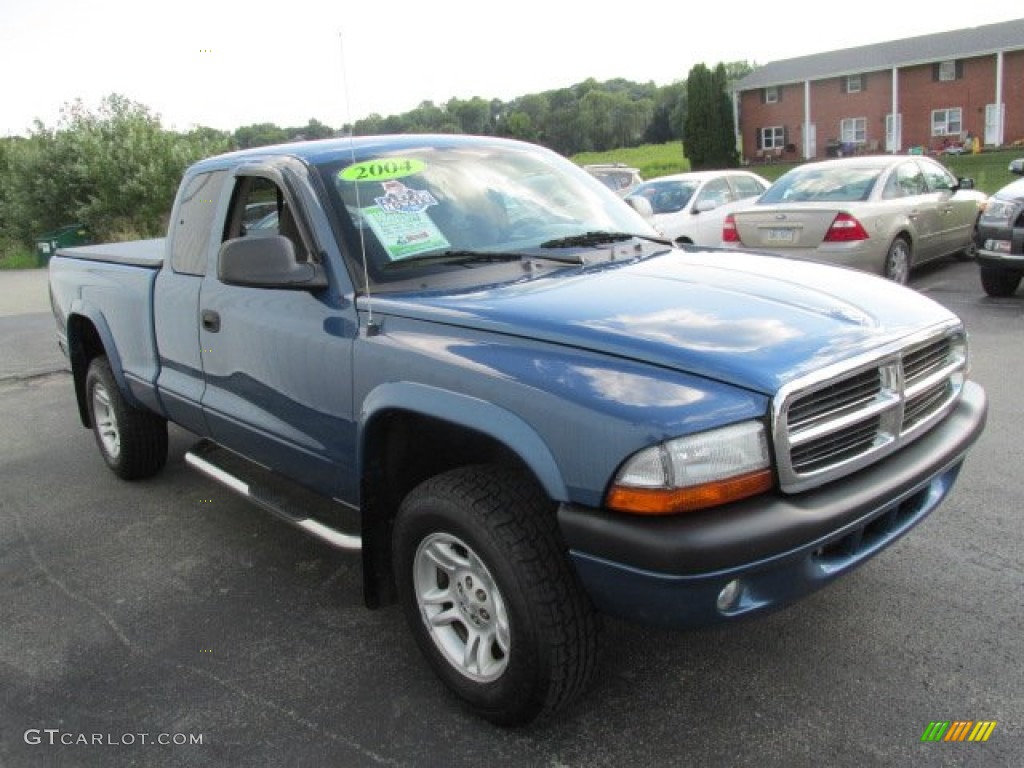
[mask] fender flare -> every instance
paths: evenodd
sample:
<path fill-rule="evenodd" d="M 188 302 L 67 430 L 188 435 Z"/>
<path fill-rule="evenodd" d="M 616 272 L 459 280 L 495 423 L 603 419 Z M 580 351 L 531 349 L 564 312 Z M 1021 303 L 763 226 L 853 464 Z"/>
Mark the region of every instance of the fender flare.
<path fill-rule="evenodd" d="M 375 387 L 364 400 L 360 413 L 357 464 L 361 477 L 364 466 L 365 437 L 371 424 L 379 414 L 394 410 L 412 412 L 439 419 L 479 432 L 504 445 L 518 456 L 534 475 L 552 500 L 565 501 L 569 500 L 568 490 L 556 459 L 545 442 L 531 425 L 515 414 L 486 400 L 428 385 L 411 382 L 388 382 Z"/>
<path fill-rule="evenodd" d="M 80 415 L 84 426 L 90 427 L 85 391 L 85 382 L 89 360 L 82 355 L 82 343 L 77 329 L 80 323 L 86 322 L 95 330 L 111 368 L 121 394 L 132 406 L 141 407 L 128 386 L 118 352 L 108 324 L 101 311 L 77 298 L 72 304 L 68 313 L 66 323 L 68 347 Z"/>

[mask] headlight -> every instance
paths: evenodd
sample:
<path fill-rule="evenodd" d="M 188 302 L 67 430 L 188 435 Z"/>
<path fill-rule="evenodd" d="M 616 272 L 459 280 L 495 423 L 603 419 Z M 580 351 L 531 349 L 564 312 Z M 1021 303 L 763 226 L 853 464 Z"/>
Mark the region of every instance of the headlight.
<path fill-rule="evenodd" d="M 1010 222 L 1016 217 L 1019 206 L 1017 202 L 1003 200 L 996 198 L 990 198 L 987 203 L 982 219 L 983 223 L 999 226 L 1008 226 Z"/>
<path fill-rule="evenodd" d="M 643 450 L 630 457 L 619 470 L 606 498 L 606 506 L 615 510 L 639 514 L 661 515 L 707 508 L 744 498 L 769 490 L 773 485 L 770 457 L 764 425 L 758 422 L 751 421 L 668 441 Z"/>

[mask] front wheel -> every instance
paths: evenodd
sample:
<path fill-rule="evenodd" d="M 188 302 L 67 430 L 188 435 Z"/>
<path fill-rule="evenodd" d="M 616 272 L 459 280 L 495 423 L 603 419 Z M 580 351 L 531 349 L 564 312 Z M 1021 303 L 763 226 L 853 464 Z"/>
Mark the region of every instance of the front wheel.
<path fill-rule="evenodd" d="M 501 725 L 520 725 L 563 707 L 587 686 L 596 666 L 599 622 L 569 562 L 559 536 L 552 505 L 528 475 L 495 466 L 461 467 L 428 480 L 411 492 L 401 506 L 394 528 L 394 560 L 400 601 L 420 649 L 442 681 L 476 713 Z"/>
<path fill-rule="evenodd" d="M 1009 297 L 1015 293 L 1021 281 L 1023 275 L 1019 272 L 993 267 L 982 267 L 980 271 L 981 282 L 986 294 L 992 297 Z"/>
<path fill-rule="evenodd" d="M 897 237 L 892 241 L 887 252 L 884 270 L 884 277 L 905 286 L 909 279 L 912 255 L 910 243 L 903 237 Z"/>
<path fill-rule="evenodd" d="M 158 472 L 166 462 L 168 447 L 167 423 L 164 419 L 151 412 L 135 407 L 126 401 L 119 389 L 107 357 L 97 357 L 91 362 L 86 376 L 85 389 L 90 419 L 96 441 L 105 462 L 115 474 L 126 480 L 142 479 Z"/>

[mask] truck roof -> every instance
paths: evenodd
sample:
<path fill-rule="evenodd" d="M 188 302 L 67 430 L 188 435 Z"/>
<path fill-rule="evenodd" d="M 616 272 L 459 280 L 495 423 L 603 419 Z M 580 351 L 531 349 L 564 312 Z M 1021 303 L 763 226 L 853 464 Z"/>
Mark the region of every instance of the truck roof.
<path fill-rule="evenodd" d="M 217 168 L 232 167 L 248 160 L 253 160 L 263 157 L 295 157 L 312 165 L 381 151 L 430 146 L 441 148 L 491 145 L 495 143 L 520 144 L 536 149 L 535 145 L 531 145 L 511 139 L 492 137 L 449 134 L 396 134 L 392 135 L 348 137 L 295 142 L 245 149 L 208 158 L 198 162 L 192 166 L 192 170 L 212 170 Z"/>

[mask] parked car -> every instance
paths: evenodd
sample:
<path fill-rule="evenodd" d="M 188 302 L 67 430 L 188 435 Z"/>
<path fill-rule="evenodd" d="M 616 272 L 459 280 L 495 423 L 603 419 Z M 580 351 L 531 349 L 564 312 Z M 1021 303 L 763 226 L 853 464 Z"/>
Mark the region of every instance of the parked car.
<path fill-rule="evenodd" d="M 977 256 L 982 286 L 987 294 L 994 297 L 1006 297 L 1014 294 L 1024 276 L 1024 178 L 1013 182 L 999 190 L 989 201 L 979 223 L 976 241 L 978 248 Z"/>
<path fill-rule="evenodd" d="M 726 216 L 721 237 L 727 246 L 768 251 L 789 257 L 821 260 L 881 274 L 896 282 L 906 283 L 912 268 L 924 262 L 950 255 L 973 258 L 975 228 L 987 195 L 975 190 L 973 179 L 956 177 L 940 163 L 928 157 L 895 155 L 846 158 L 804 164 L 783 175 L 751 206 Z"/>
<path fill-rule="evenodd" d="M 612 164 L 593 164 L 585 165 L 584 169 L 599 180 L 606 186 L 621 197 L 627 197 L 643 180 L 638 169 L 629 167 L 619 163 Z"/>
<path fill-rule="evenodd" d="M 628 199 L 638 197 L 647 198 L 653 213 L 652 222 L 663 236 L 678 243 L 717 246 L 721 241 L 722 224 L 726 215 L 761 195 L 770 185 L 769 181 L 754 173 L 736 170 L 691 172 L 662 177 L 644 182 L 632 192 Z"/>

